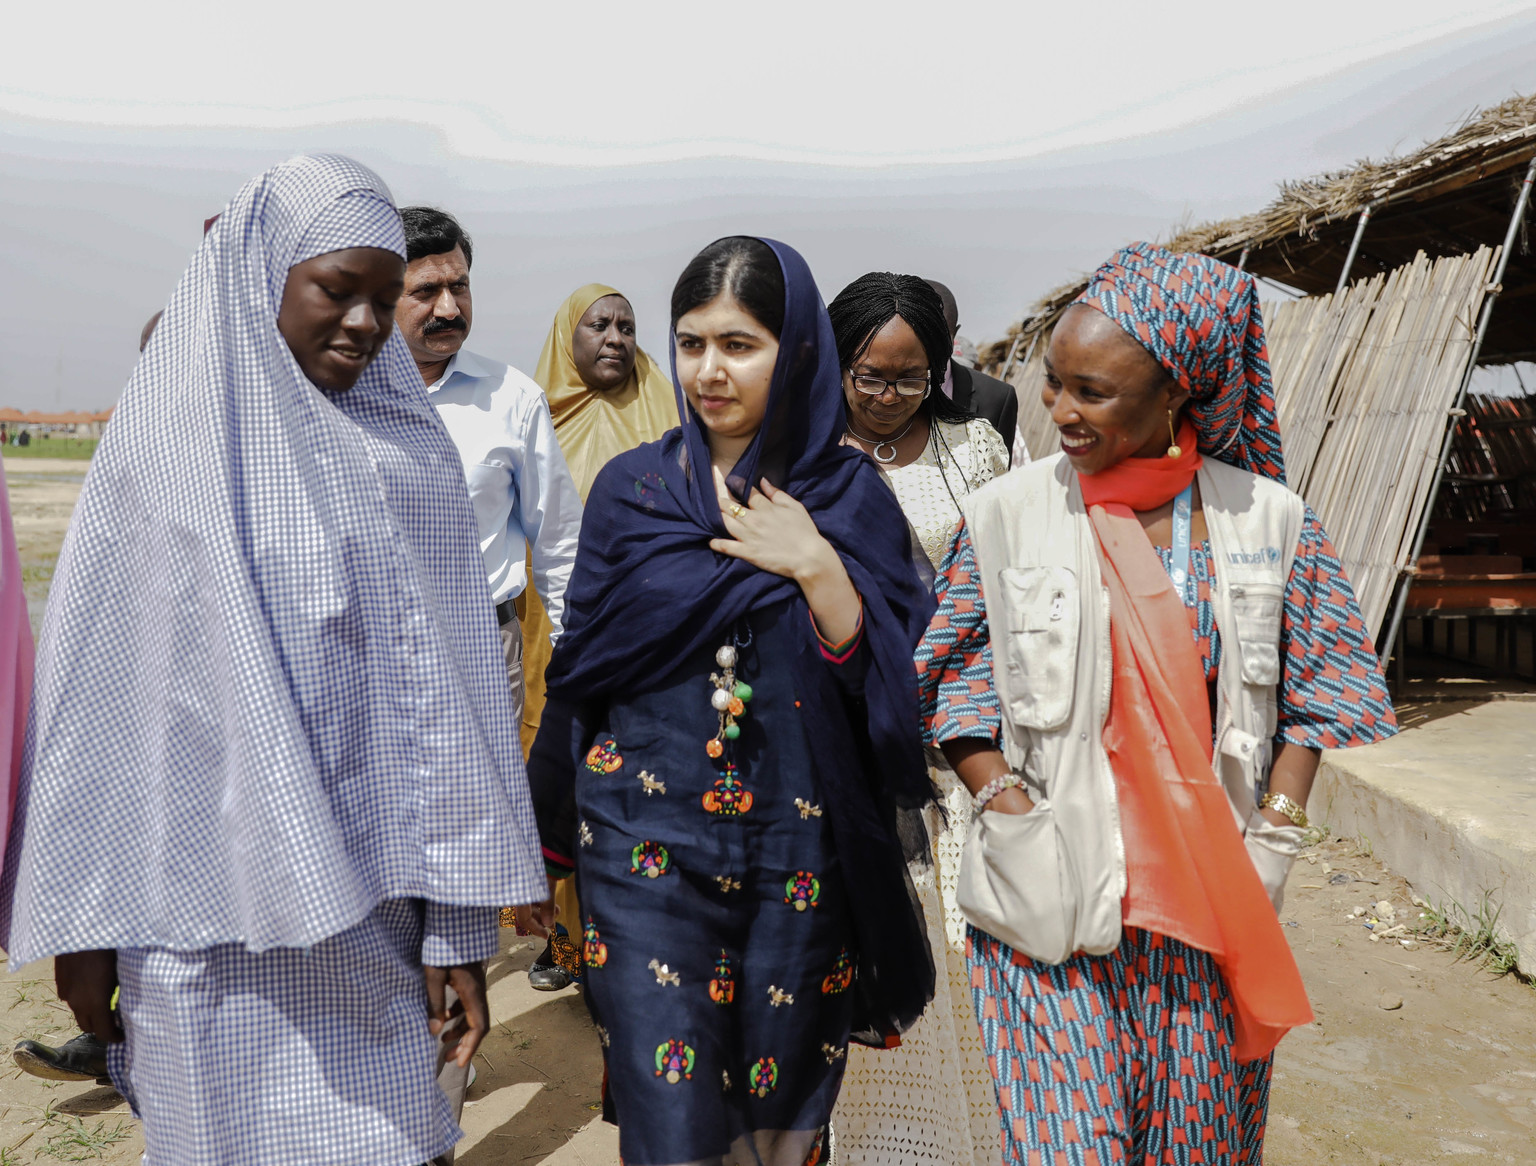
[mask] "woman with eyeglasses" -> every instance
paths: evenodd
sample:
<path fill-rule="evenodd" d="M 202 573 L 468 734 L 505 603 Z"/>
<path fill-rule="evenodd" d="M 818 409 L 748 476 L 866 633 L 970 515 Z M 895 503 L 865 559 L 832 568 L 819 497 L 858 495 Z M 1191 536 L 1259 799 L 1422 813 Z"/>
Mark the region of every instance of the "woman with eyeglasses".
<path fill-rule="evenodd" d="M 987 1164 L 999 1162 L 996 1098 L 973 1010 L 965 950 L 965 921 L 954 901 L 960 854 L 970 822 L 970 795 L 947 766 L 931 772 L 946 802 L 947 820 L 931 809 L 924 816 L 932 847 L 909 868 L 926 916 L 937 981 L 934 1000 L 895 1052 L 850 1048 L 847 1072 L 834 1120 L 839 1166 Z M 960 499 L 1009 469 L 1009 453 L 992 425 L 954 404 L 940 389 L 952 345 L 939 294 L 921 277 L 870 272 L 849 285 L 829 305 L 847 407 L 845 442 L 863 449 L 880 466 L 911 527 L 913 555 L 921 577 L 931 585 L 961 516 Z"/>

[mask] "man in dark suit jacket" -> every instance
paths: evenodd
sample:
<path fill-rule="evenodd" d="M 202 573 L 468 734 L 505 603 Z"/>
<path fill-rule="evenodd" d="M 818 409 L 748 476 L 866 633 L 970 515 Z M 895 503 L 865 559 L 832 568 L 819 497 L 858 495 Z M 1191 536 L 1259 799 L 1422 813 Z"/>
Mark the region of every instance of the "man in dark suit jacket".
<path fill-rule="evenodd" d="M 1017 425 L 1018 401 L 1014 388 L 1005 382 L 964 365 L 951 358 L 949 372 L 952 385 L 952 399 L 957 405 L 971 410 L 990 423 L 1003 439 L 1006 448 L 1012 452 Z M 959 332 L 958 307 L 953 294 L 947 286 L 935 280 L 927 280 L 941 298 L 945 317 L 953 340 Z"/>

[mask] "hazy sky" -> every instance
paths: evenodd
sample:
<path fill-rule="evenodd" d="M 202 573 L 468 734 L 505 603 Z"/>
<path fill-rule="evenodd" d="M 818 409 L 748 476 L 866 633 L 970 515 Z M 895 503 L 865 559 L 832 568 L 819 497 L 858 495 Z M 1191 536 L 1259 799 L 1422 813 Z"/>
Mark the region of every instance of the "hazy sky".
<path fill-rule="evenodd" d="M 1293 3 L 1282 11 L 1228 3 L 856 5 L 784 0 L 770 8 L 708 3 L 411 6 L 387 2 L 333 17 L 334 6 L 276 0 L 259 11 L 152 2 L 109 10 L 65 2 L 7 12 L 7 56 L 0 82 L 0 334 L 0 406 L 82 408 L 111 404 L 131 369 L 139 325 L 165 301 L 199 241 L 201 226 L 249 176 L 302 149 L 343 150 L 377 168 L 402 202 L 431 202 L 457 212 L 476 238 L 474 348 L 531 370 L 555 307 L 571 289 L 596 279 L 617 285 L 636 303 L 643 343 L 665 362 L 666 295 L 687 257 L 715 236 L 740 232 L 775 234 L 804 251 L 826 296 L 870 268 L 916 271 L 954 286 L 968 336 L 994 338 L 1037 297 L 1134 237 L 1167 237 L 1180 223 L 1252 211 L 1273 196 L 1275 183 L 1419 145 L 1479 106 L 1536 87 L 1536 3 Z"/>
<path fill-rule="evenodd" d="M 389 0 L 360 8 L 301 0 L 268 0 L 259 7 L 160 0 L 114 5 L 59 1 L 11 8 L 0 109 L 28 116 L 109 125 L 279 129 L 370 120 L 407 122 L 436 129 L 460 156 L 585 167 L 720 156 L 836 164 L 995 161 L 1163 130 L 1332 74 L 1346 67 L 1532 9 L 1518 0 L 1291 0 L 1281 8 L 1219 0 L 1096 0 L 1086 3 L 781 0 L 771 5 L 698 0 L 584 0 L 582 4 L 466 3 L 435 7 Z"/>

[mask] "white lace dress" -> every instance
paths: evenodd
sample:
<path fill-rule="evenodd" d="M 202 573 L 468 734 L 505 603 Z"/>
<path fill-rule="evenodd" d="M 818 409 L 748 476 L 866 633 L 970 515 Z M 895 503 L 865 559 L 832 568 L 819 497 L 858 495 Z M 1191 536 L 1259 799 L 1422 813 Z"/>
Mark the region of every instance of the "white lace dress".
<path fill-rule="evenodd" d="M 995 1166 L 1002 1160 L 997 1101 L 973 1009 L 965 952 L 965 922 L 955 903 L 959 861 L 971 818 L 971 798 L 950 769 L 939 765 L 932 773 L 943 793 L 949 817 L 947 830 L 934 810 L 927 817 L 935 862 L 910 868 L 926 915 L 936 968 L 936 995 L 928 1009 L 892 1052 L 850 1045 L 846 1074 L 832 1120 L 837 1166 Z M 946 551 L 960 514 L 956 501 L 1009 468 L 1009 453 L 997 433 L 982 419 L 960 424 L 937 422 L 922 457 L 905 467 L 882 467 L 910 523 L 926 577 L 931 580 Z"/>

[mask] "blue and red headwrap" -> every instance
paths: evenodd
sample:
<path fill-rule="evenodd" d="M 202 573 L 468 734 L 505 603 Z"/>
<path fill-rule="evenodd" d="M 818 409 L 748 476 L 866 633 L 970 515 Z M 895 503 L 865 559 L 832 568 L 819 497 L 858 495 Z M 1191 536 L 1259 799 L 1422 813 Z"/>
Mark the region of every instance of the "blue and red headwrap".
<path fill-rule="evenodd" d="M 1187 412 L 1197 430 L 1200 453 L 1284 483 L 1284 460 L 1262 318 L 1253 276 L 1205 255 L 1176 253 L 1144 241 L 1119 250 L 1095 272 L 1077 301 L 1098 308 L 1145 348 L 1191 396 Z"/>

